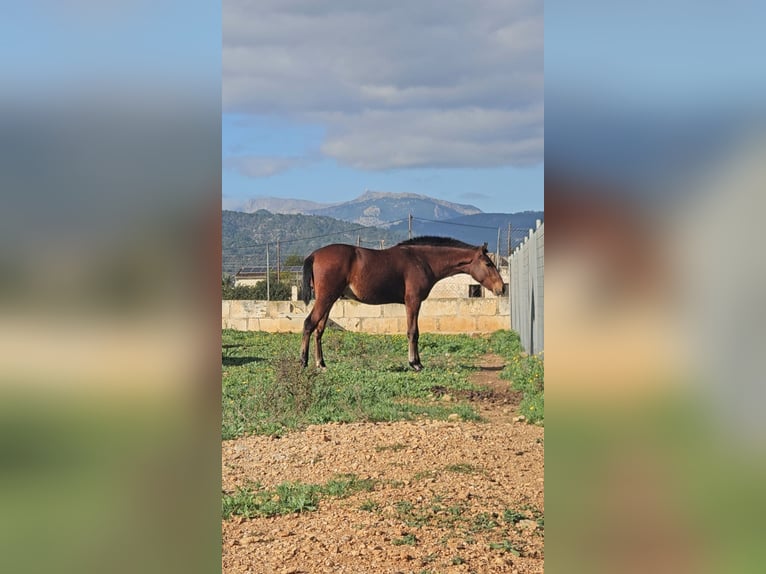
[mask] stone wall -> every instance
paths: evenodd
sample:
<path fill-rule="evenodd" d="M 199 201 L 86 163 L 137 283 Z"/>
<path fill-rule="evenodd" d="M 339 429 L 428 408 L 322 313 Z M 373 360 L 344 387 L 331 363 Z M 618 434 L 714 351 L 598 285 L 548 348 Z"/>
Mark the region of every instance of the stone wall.
<path fill-rule="evenodd" d="M 487 333 L 510 328 L 510 307 L 508 297 L 495 298 L 479 298 L 429 299 L 423 302 L 419 318 L 420 332 L 461 333 Z M 222 328 L 241 330 L 258 330 L 272 332 L 302 332 L 304 319 L 314 303 L 307 305 L 299 301 L 246 301 L 224 300 L 222 304 Z M 368 305 L 349 300 L 339 300 L 333 306 L 328 327 L 366 333 L 406 333 L 405 306 L 400 304 Z"/>

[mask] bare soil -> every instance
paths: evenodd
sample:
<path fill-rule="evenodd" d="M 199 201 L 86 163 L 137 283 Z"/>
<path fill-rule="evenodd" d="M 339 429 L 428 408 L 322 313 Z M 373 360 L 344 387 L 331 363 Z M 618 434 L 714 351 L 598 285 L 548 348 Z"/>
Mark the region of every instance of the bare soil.
<path fill-rule="evenodd" d="M 375 481 L 374 489 L 342 498 L 322 497 L 317 511 L 269 518 L 234 518 L 222 521 L 223 572 L 235 574 L 256 573 L 296 574 L 301 573 L 540 573 L 544 571 L 544 505 L 544 453 L 543 428 L 514 420 L 520 396 L 497 376 L 503 365 L 502 357 L 487 354 L 474 381 L 485 389 L 451 396 L 445 389 L 433 389 L 436 400 L 470 400 L 486 422 L 434 421 L 316 425 L 280 438 L 253 436 L 222 443 L 223 489 L 227 493 L 254 482 L 270 488 L 286 481 L 322 484 L 343 473 Z"/>

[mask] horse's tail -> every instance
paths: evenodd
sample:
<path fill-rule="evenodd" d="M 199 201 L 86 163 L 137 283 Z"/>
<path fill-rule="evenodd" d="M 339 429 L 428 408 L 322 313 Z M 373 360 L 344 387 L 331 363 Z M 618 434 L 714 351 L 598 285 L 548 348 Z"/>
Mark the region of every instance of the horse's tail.
<path fill-rule="evenodd" d="M 314 257 L 313 254 L 307 257 L 304 262 L 303 267 L 302 294 L 302 298 L 305 304 L 308 304 L 311 299 L 311 286 L 313 275 L 313 263 Z"/>

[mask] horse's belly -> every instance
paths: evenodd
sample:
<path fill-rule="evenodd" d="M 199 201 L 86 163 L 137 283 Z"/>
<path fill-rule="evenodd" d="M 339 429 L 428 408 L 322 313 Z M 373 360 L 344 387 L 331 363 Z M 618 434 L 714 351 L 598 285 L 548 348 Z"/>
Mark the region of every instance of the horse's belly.
<path fill-rule="evenodd" d="M 347 286 L 349 287 L 346 287 L 342 295 L 344 298 L 353 300 L 358 301 L 360 301 L 359 297 L 356 294 L 353 290 L 351 286 Z"/>
<path fill-rule="evenodd" d="M 404 301 L 403 295 L 393 292 L 367 291 L 358 289 L 351 283 L 344 291 L 344 297 L 358 301 L 367 304 L 375 305 L 393 303 L 403 303 Z"/>

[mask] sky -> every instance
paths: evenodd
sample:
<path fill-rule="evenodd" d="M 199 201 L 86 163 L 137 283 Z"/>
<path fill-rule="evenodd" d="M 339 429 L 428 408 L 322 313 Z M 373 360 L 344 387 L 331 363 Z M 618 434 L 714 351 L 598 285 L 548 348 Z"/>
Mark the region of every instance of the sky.
<path fill-rule="evenodd" d="M 375 1 L 225 0 L 223 4 L 222 151 L 224 208 L 236 208 L 249 198 L 264 196 L 331 202 L 349 201 L 368 190 L 417 193 L 476 206 L 486 212 L 512 212 L 543 209 L 544 104 L 543 99 L 543 4 L 537 0 L 500 0 L 388 3 Z"/>

